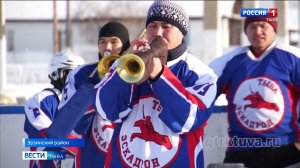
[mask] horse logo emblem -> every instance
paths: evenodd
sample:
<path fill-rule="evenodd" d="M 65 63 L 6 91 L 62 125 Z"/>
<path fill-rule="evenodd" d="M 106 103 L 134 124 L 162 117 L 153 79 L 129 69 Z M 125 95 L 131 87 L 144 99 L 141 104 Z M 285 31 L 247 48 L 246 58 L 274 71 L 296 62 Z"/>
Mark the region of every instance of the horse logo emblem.
<path fill-rule="evenodd" d="M 269 78 L 265 77 L 256 77 L 245 80 L 241 83 L 234 94 L 234 98 L 233 104 L 235 105 L 235 109 L 234 113 L 239 124 L 244 128 L 250 131 L 257 132 L 263 132 L 271 130 L 275 128 L 279 125 L 282 120 L 284 113 L 284 101 L 281 89 L 277 82 Z"/>
<path fill-rule="evenodd" d="M 150 141 L 155 143 L 159 145 L 165 146 L 167 149 L 171 149 L 172 147 L 172 146 L 171 142 L 168 136 L 159 134 L 155 131 L 151 121 L 151 117 L 147 116 L 144 121 L 143 119 L 142 119 L 135 122 L 134 125 L 135 127 L 139 127 L 141 131 L 141 133 L 133 133 L 131 136 L 130 141 L 132 142 L 134 138 L 138 138 L 142 139 L 146 141 Z"/>
<path fill-rule="evenodd" d="M 276 103 L 272 103 L 265 100 L 263 98 L 259 92 L 258 91 L 254 92 L 251 91 L 251 94 L 247 95 L 243 100 L 248 100 L 252 103 L 244 105 L 244 110 L 246 110 L 248 108 L 252 108 L 261 109 L 263 108 L 275 111 L 276 112 L 280 111 L 279 110 L 279 109 Z"/>
<path fill-rule="evenodd" d="M 181 141 L 179 135 L 175 133 L 163 123 L 157 115 L 158 113 L 157 108 L 154 108 L 153 104 L 157 103 L 157 99 L 150 97 L 152 98 L 143 99 L 139 100 L 142 102 L 147 102 L 142 104 L 134 106 L 129 116 L 123 123 L 120 130 L 118 141 L 119 145 L 118 146 L 123 162 L 129 167 L 145 167 L 141 165 L 144 165 L 147 167 L 163 167 L 171 163 L 178 154 L 181 145 Z M 139 166 L 135 165 L 140 162 Z M 160 155 L 163 151 L 164 155 Z M 147 149 L 151 149 L 151 151 Z"/>

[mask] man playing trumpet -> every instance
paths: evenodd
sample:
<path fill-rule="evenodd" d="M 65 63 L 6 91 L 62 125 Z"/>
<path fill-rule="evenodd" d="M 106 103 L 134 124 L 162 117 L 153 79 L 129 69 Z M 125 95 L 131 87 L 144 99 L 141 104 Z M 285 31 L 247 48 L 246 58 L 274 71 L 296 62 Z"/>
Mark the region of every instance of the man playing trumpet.
<path fill-rule="evenodd" d="M 80 67 L 72 71 L 69 75 L 64 88 L 61 103 L 60 101 L 58 114 L 47 132 L 47 137 L 54 138 L 65 138 L 68 133 L 74 128 L 78 134 L 82 134 L 85 140 L 85 147 L 79 149 L 77 153 L 76 152 L 75 163 L 76 167 L 84 168 L 103 167 L 107 151 L 113 131 L 113 125 L 108 121 L 104 121 L 100 116 L 96 114 L 92 105 L 93 86 L 100 81 L 97 71 L 98 62 L 94 62 Z M 119 55 L 126 51 L 130 46 L 129 39 L 129 33 L 126 27 L 121 23 L 112 21 L 105 24 L 101 29 L 99 33 L 98 44 L 99 60 L 103 59 L 103 57 L 112 54 Z"/>
<path fill-rule="evenodd" d="M 131 48 L 135 54 L 142 58 L 145 70 L 141 79 L 135 82 L 123 80 L 127 79 L 127 75 L 122 68 L 127 69 L 131 69 L 130 61 L 124 66 L 121 60 L 124 56 L 113 64 L 110 71 L 98 85 L 94 86 L 97 90 L 94 102 L 94 106 L 101 117 L 114 123 L 115 128 L 106 160 L 105 167 L 204 167 L 203 150 L 203 144 L 202 146 L 204 127 L 211 113 L 211 108 L 216 92 L 216 76 L 213 71 L 206 65 L 187 52 L 187 48 L 184 38 L 188 30 L 189 18 L 181 6 L 169 1 L 156 1 L 151 6 L 148 11 L 146 22 L 146 33 L 147 39 L 142 39 L 136 40 Z M 148 43 L 151 49 L 142 52 L 136 49 Z"/>

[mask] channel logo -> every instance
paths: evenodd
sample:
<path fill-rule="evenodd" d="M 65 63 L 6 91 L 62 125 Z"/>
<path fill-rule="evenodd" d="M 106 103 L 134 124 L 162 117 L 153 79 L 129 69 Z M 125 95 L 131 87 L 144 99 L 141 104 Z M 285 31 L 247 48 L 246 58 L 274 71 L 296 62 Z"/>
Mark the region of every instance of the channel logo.
<path fill-rule="evenodd" d="M 241 17 L 274 17 L 274 18 L 278 16 L 278 8 L 242 8 L 241 7 L 240 12 Z"/>
<path fill-rule="evenodd" d="M 22 160 L 65 160 L 66 158 L 66 153 L 63 151 L 23 151 L 22 154 Z"/>

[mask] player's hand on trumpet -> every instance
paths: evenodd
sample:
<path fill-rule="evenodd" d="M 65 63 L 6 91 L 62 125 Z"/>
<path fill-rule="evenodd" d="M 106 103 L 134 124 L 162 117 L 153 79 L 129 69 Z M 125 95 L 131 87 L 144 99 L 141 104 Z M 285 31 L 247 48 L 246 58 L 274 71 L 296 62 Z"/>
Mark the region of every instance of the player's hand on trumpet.
<path fill-rule="evenodd" d="M 146 49 L 145 51 L 140 51 L 139 49 L 137 53 L 134 53 L 139 56 L 143 61 L 145 65 L 145 72 L 143 77 L 141 77 L 143 78 L 134 84 L 140 84 L 147 80 L 154 80 L 162 73 L 163 69 L 163 64 L 164 66 L 167 62 L 167 58 L 168 52 L 167 45 L 164 39 L 160 37 L 157 37 L 152 41 L 150 45 L 150 49 Z"/>
<path fill-rule="evenodd" d="M 162 37 L 157 37 L 152 41 L 150 45 L 146 45 L 149 44 L 145 42 L 143 46 L 143 41 L 139 40 L 133 43 L 132 49 L 136 49 L 135 50 L 134 54 L 126 54 L 121 57 L 118 61 L 117 67 L 117 71 L 121 79 L 128 83 L 135 84 L 140 84 L 147 80 L 155 80 L 163 71 L 163 66 L 167 61 L 167 53 L 168 55 L 167 45 L 166 41 Z"/>
<path fill-rule="evenodd" d="M 128 50 L 129 53 L 133 53 L 144 52 L 148 49 L 150 49 L 150 47 L 148 43 L 148 40 L 143 38 L 138 38 L 131 42 L 131 44 L 132 44 Z"/>

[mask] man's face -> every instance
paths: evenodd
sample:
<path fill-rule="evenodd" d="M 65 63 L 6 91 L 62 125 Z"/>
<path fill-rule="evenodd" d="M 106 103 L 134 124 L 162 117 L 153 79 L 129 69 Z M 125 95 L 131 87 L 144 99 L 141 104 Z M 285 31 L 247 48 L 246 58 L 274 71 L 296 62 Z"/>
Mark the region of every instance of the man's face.
<path fill-rule="evenodd" d="M 263 51 L 272 44 L 276 34 L 274 31 L 273 27 L 267 22 L 261 21 L 257 21 L 249 24 L 246 29 L 246 35 L 254 50 L 260 52 L 258 51 Z"/>
<path fill-rule="evenodd" d="M 117 37 L 113 37 L 115 36 L 111 37 L 102 37 L 99 39 L 98 46 L 98 50 L 101 55 L 102 55 L 103 57 L 105 52 L 109 52 L 111 54 L 120 54 L 120 53 L 122 49 L 122 44 L 121 40 Z"/>
<path fill-rule="evenodd" d="M 147 40 L 148 38 L 149 43 L 151 43 L 154 38 L 157 37 L 161 37 L 165 39 L 167 43 L 168 49 L 168 50 L 173 49 L 180 45 L 182 42 L 184 36 L 183 35 L 179 29 L 175 26 L 166 22 L 158 21 L 153 21 L 149 23 L 146 28 Z"/>

